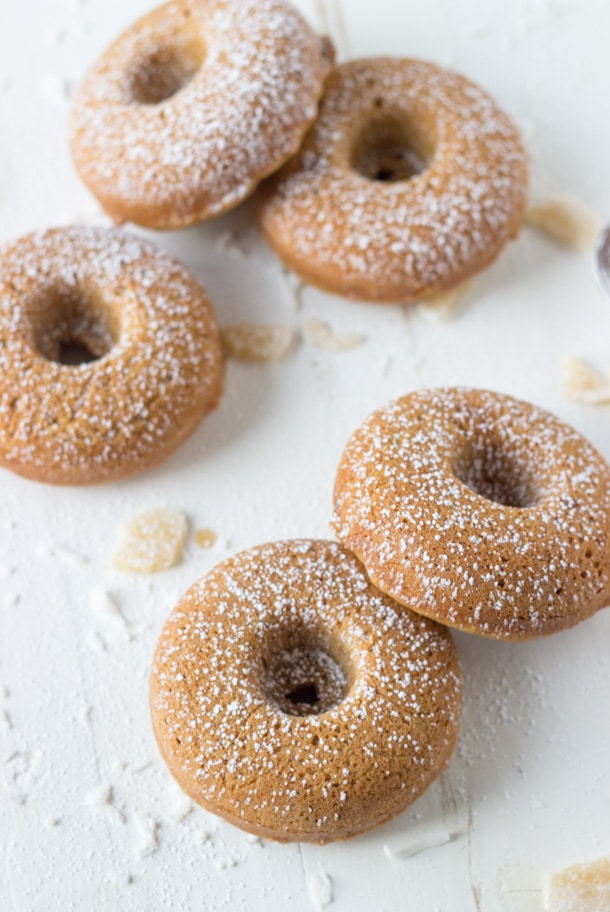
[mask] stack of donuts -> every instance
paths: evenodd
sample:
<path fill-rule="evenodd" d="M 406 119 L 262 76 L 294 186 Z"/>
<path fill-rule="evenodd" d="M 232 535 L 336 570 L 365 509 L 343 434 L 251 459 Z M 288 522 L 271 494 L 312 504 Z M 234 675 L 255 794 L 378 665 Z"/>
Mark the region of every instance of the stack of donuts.
<path fill-rule="evenodd" d="M 157 646 L 151 678 L 152 721 L 161 752 L 179 783 L 198 803 L 258 836 L 322 843 L 355 835 L 392 819 L 422 793 L 448 763 L 457 739 L 461 692 L 460 664 L 449 628 L 516 641 L 549 634 L 591 615 L 610 600 L 610 470 L 599 454 L 572 429 L 534 406 L 486 391 L 449 388 L 416 392 L 376 411 L 350 439 L 337 472 L 333 528 L 341 542 L 298 540 L 265 545 L 227 560 L 189 590 L 169 618 Z M 138 21 L 115 41 L 88 73 L 75 100 L 70 146 L 77 171 L 117 225 L 129 222 L 151 229 L 183 228 L 225 213 L 254 194 L 261 229 L 276 254 L 304 280 L 330 292 L 377 303 L 407 302 L 453 288 L 490 263 L 520 228 L 526 201 L 527 163 L 516 128 L 487 93 L 461 76 L 415 59 L 373 58 L 335 65 L 331 41 L 316 35 L 286 0 L 173 0 Z M 0 248 L 0 465 L 34 480 L 71 485 L 116 480 L 155 466 L 170 455 L 220 401 L 224 364 L 214 312 L 205 294 L 181 263 L 121 229 L 71 227 L 34 233 Z"/>

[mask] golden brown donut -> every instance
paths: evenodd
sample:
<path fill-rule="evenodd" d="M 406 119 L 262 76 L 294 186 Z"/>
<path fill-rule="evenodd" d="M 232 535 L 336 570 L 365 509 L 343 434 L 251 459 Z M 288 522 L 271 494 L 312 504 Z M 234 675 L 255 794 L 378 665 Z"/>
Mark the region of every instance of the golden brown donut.
<path fill-rule="evenodd" d="M 176 449 L 220 399 L 223 377 L 223 360 L 214 313 L 201 287 L 180 263 L 143 240 L 114 229 L 71 227 L 31 234 L 0 247 L 0 465 L 28 478 L 58 484 L 86 484 L 119 479 L 159 464 Z"/>
<path fill-rule="evenodd" d="M 182 227 L 232 209 L 253 191 L 257 184 L 294 154 L 317 111 L 317 104 L 334 55 L 330 42 L 315 35 L 297 11 L 284 0 L 172 0 L 135 22 L 110 46 L 86 76 L 73 109 L 71 145 L 73 159 L 81 177 L 117 223 L 129 221 L 152 228 Z"/>
<path fill-rule="evenodd" d="M 185 594 L 166 623 L 157 646 L 151 677 L 151 707 L 154 730 L 161 753 L 181 787 L 198 803 L 248 832 L 276 840 L 323 843 L 356 835 L 390 820 L 417 798 L 446 766 L 456 742 L 461 695 L 461 675 L 456 651 L 449 631 L 397 605 L 373 588 L 358 561 L 336 542 L 297 540 L 270 544 L 239 554 L 219 565 Z"/>
<path fill-rule="evenodd" d="M 489 391 L 447 388 L 417 391 L 373 413 L 352 436 L 341 459 L 335 483 L 335 530 L 344 544 L 360 558 L 372 582 L 401 604 L 449 626 L 499 639 L 519 640 L 543 636 L 574 625 L 610 603 L 610 468 L 592 446 L 572 428 L 533 405 Z"/>
<path fill-rule="evenodd" d="M 308 133 L 298 154 L 261 189 L 260 224 L 272 248 L 303 280 L 330 292 L 375 302 L 406 302 L 454 287 L 493 261 L 507 240 L 517 235 L 525 209 L 527 175 L 526 158 L 515 127 L 485 92 L 461 76 L 426 62 L 404 59 L 378 58 L 352 61 L 336 68 L 328 80 L 318 119 Z"/>

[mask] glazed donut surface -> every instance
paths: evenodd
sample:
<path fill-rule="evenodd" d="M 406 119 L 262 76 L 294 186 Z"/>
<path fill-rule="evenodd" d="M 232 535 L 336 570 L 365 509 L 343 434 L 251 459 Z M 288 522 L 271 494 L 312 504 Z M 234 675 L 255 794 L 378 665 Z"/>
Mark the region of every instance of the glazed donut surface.
<path fill-rule="evenodd" d="M 350 438 L 341 460 L 335 483 L 335 530 L 342 542 L 361 559 L 372 582 L 400 603 L 442 623 L 484 636 L 516 640 L 542 636 L 576 624 L 610 602 L 610 470 L 604 460 L 580 434 L 544 410 L 507 396 L 480 390 L 448 388 L 415 392 L 373 413 Z"/>
<path fill-rule="evenodd" d="M 172 0 L 133 24 L 111 45 L 85 77 L 73 109 L 71 146 L 73 159 L 82 178 L 116 222 L 130 221 L 152 228 L 180 227 L 218 215 L 239 204 L 269 174 L 295 153 L 306 130 L 315 117 L 323 83 L 334 57 L 331 43 L 315 35 L 299 14 L 285 0 Z"/>
<path fill-rule="evenodd" d="M 157 647 L 151 677 L 151 705 L 154 730 L 162 754 L 178 783 L 195 801 L 249 832 L 281 841 L 327 842 L 352 836 L 390 820 L 412 802 L 445 767 L 456 742 L 461 690 L 459 663 L 451 635 L 444 628 L 397 606 L 370 585 L 359 562 L 337 543 L 299 540 L 270 544 L 239 554 L 219 565 L 186 593 L 166 623 Z"/>
<path fill-rule="evenodd" d="M 318 119 L 310 129 L 298 154 L 260 190 L 260 224 L 272 248 L 303 280 L 331 292 L 355 298 L 381 302 L 405 302 L 454 287 L 492 261 L 508 239 L 517 235 L 526 203 L 527 168 L 525 155 L 515 127 L 488 94 L 461 76 L 420 60 L 374 58 L 348 62 L 336 68 L 328 79 Z"/>
<path fill-rule="evenodd" d="M 145 241 L 114 229 L 73 227 L 37 232 L 0 247 L 0 464 L 27 478 L 59 484 L 85 484 L 119 479 L 156 465 L 172 453 L 218 402 L 222 389 L 223 361 L 215 315 L 203 291 L 184 266 Z"/>

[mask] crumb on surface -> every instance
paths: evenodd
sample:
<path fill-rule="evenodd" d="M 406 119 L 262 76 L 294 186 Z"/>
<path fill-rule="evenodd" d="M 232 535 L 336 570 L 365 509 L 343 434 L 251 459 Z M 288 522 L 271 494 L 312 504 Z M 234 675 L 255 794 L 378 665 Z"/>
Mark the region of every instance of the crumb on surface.
<path fill-rule="evenodd" d="M 208 528 L 200 528 L 195 531 L 194 538 L 195 544 L 202 549 L 207 549 L 212 547 L 217 542 L 217 536 L 215 532 Z"/>

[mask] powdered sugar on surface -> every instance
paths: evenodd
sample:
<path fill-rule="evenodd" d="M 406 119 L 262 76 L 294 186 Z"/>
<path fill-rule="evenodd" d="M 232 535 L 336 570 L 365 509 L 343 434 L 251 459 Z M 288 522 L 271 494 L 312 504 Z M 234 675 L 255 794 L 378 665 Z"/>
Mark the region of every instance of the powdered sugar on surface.
<path fill-rule="evenodd" d="M 317 872 L 310 875 L 307 880 L 308 888 L 311 897 L 315 908 L 320 909 L 330 905 L 333 901 L 333 885 L 330 875 L 325 872 Z"/>

